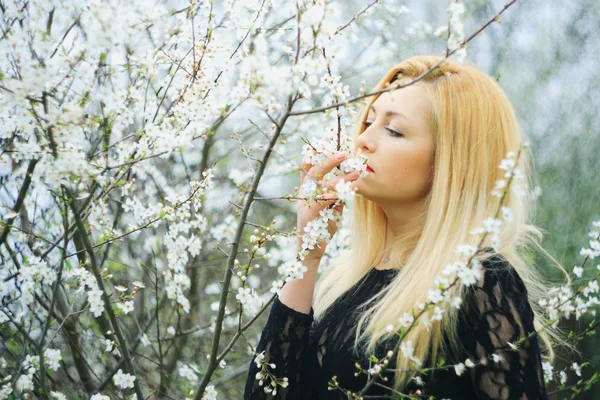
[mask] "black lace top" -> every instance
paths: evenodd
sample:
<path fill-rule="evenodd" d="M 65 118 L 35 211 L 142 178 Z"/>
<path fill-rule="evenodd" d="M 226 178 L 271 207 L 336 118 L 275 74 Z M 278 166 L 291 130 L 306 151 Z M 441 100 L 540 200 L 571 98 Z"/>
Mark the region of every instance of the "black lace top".
<path fill-rule="evenodd" d="M 515 352 L 506 343 L 516 343 L 519 339 L 534 331 L 533 314 L 528 299 L 525 285 L 516 272 L 504 258 L 497 255 L 482 263 L 484 274 L 483 278 L 469 288 L 459 311 L 458 336 L 465 351 L 455 357 L 445 355 L 446 364 L 456 364 L 468 358 L 475 363 L 499 350 L 502 359 L 466 369 L 459 377 L 453 368 L 436 370 L 433 375 L 421 376 L 424 385 L 418 385 L 415 378 L 400 392 L 407 395 L 421 389 L 421 398 L 450 399 L 547 399 L 542 370 L 539 342 L 536 336 L 529 338 Z M 287 387 L 278 387 L 275 395 L 266 393 L 264 389 L 272 380 L 263 374 L 263 387 L 256 375 L 260 371 L 253 358 L 245 389 L 245 399 L 347 399 L 346 395 L 338 389 L 329 391 L 328 384 L 334 375 L 342 388 L 358 393 L 365 385 L 367 378 L 365 374 L 356 375 L 356 361 L 364 368 L 369 366 L 368 356 L 359 357 L 352 351 L 359 312 L 359 305 L 390 282 L 398 270 L 379 270 L 373 269 L 355 286 L 335 303 L 318 322 L 313 323 L 312 309 L 309 315 L 298 312 L 275 300 L 257 348 L 258 353 L 264 352 L 264 361 L 275 364 L 275 368 L 268 367 L 266 371 L 278 378 L 287 377 Z M 371 398 L 405 398 L 379 385 L 372 385 L 366 394 Z M 383 343 L 380 357 L 393 347 L 393 343 Z M 393 387 L 393 373 L 388 373 L 387 387 Z M 431 366 L 428 358 L 423 366 Z"/>

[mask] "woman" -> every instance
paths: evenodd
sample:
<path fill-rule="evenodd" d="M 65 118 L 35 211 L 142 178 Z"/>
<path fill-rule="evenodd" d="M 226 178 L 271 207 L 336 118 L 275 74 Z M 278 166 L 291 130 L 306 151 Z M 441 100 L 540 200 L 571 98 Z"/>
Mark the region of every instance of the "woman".
<path fill-rule="evenodd" d="M 358 194 L 353 203 L 353 227 L 351 248 L 320 278 L 313 309 L 313 296 L 319 263 L 326 246 L 314 249 L 302 262 L 308 268 L 303 279 L 287 282 L 273 305 L 250 368 L 245 394 L 246 399 L 344 399 L 364 389 L 369 368 L 375 380 L 362 395 L 400 397 L 399 393 L 455 399 L 547 399 L 543 376 L 541 344 L 548 359 L 555 357 L 549 340 L 561 337 L 553 326 L 526 338 L 546 322 L 536 301 L 548 290 L 540 276 L 521 255 L 526 246 L 537 245 L 542 233 L 530 223 L 530 199 L 509 190 L 504 199 L 490 194 L 506 172 L 498 167 L 509 152 L 517 153 L 524 140 L 514 110 L 500 87 L 491 78 L 471 66 L 445 60 L 438 68 L 414 84 L 372 97 L 360 116 L 360 125 L 354 135 L 355 152 L 368 157 L 369 173 L 363 178 L 350 174 L 328 180 L 321 179 L 344 160 L 333 156 L 320 165 L 302 164 L 302 182 L 312 178 L 331 190 L 340 179 L 350 180 Z M 398 342 L 397 330 L 411 325 L 411 314 L 420 311 L 418 306 L 436 298 L 435 286 L 450 282 L 438 279 L 455 263 L 469 260 L 456 249 L 465 244 L 480 246 L 473 262 L 480 261 L 480 278 L 473 285 L 461 280 L 448 290 L 449 299 L 424 314 L 403 339 L 402 351 L 388 353 Z M 435 56 L 415 56 L 390 69 L 373 90 L 414 80 L 441 60 Z M 297 204 L 297 232 L 304 232 L 303 228 L 334 200 Z M 506 220 L 497 230 L 498 250 L 492 234 L 484 235 L 476 231 L 486 219 L 496 217 L 501 200 Z M 442 368 L 423 374 L 398 370 L 436 366 L 441 360 L 457 368 Z M 521 154 L 517 166 L 527 179 L 529 175 L 529 160 L 526 148 Z M 370 355 L 389 359 L 389 363 L 374 368 Z M 329 226 L 332 237 L 337 227 Z M 520 338 L 526 339 L 514 350 Z"/>

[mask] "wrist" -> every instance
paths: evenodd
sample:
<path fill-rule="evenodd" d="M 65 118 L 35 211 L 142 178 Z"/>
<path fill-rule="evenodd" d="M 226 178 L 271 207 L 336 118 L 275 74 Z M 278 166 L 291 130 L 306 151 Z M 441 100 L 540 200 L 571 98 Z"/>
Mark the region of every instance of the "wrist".
<path fill-rule="evenodd" d="M 316 248 L 310 251 L 305 255 L 304 260 L 319 260 L 323 257 L 324 253 L 324 248 L 319 247 L 317 246 Z M 300 253 L 303 247 L 302 246 L 302 237 L 298 237 L 297 239 L 296 248 L 296 254 Z"/>
<path fill-rule="evenodd" d="M 316 261 L 320 261 L 324 255 L 319 253 L 315 253 L 316 249 L 307 253 L 304 257 L 303 261 L 312 260 Z M 303 248 L 299 245 L 296 249 L 296 260 L 300 260 L 298 255 L 302 249 Z"/>

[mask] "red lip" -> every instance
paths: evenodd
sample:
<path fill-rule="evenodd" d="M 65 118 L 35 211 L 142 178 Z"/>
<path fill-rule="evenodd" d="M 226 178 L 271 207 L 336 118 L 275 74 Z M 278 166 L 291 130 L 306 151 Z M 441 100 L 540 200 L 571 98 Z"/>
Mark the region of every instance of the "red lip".
<path fill-rule="evenodd" d="M 367 168 L 365 169 L 369 172 L 374 172 L 374 171 L 367 163 Z"/>

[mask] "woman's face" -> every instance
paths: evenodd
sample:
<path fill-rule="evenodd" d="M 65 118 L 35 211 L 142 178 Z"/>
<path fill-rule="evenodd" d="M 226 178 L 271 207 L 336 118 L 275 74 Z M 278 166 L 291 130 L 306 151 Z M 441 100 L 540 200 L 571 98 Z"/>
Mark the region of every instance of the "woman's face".
<path fill-rule="evenodd" d="M 366 129 L 357 139 L 357 152 L 368 157 L 368 165 L 374 170 L 363 178 L 354 181 L 353 185 L 359 193 L 382 206 L 407 205 L 421 202 L 429 192 L 433 163 L 433 136 L 427 121 L 430 111 L 430 105 L 427 100 L 424 88 L 416 84 L 381 94 L 372 105 L 365 123 Z M 400 136 L 393 132 L 398 132 Z"/>

